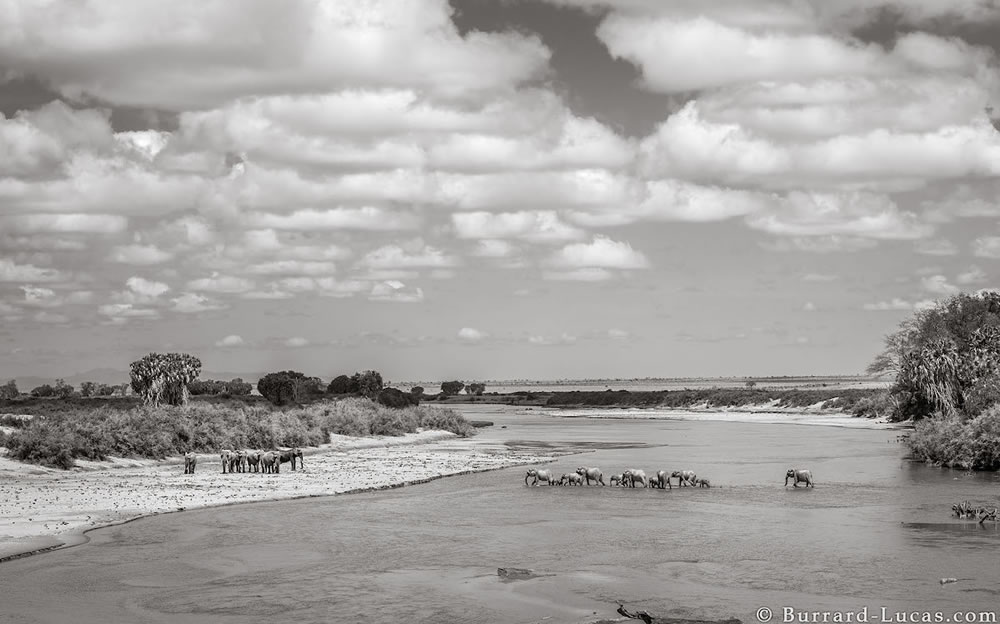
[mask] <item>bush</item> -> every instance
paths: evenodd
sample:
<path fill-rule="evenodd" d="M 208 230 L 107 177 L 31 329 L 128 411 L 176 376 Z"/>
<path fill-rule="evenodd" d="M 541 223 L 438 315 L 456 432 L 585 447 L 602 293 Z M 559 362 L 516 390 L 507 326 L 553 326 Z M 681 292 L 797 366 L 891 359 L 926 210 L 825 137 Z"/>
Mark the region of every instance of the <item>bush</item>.
<path fill-rule="evenodd" d="M 80 395 L 85 398 L 95 396 L 97 395 L 98 387 L 96 383 L 90 381 L 86 381 L 81 383 L 80 390 Z"/>
<path fill-rule="evenodd" d="M 332 380 L 327 388 L 327 393 L 338 395 L 352 393 L 351 384 L 351 378 L 346 375 L 339 375 Z"/>
<path fill-rule="evenodd" d="M 486 388 L 485 384 L 479 383 L 471 383 L 465 386 L 465 392 L 469 395 L 481 396 Z"/>
<path fill-rule="evenodd" d="M 378 393 L 377 400 L 378 403 L 387 407 L 397 409 L 410 406 L 414 406 L 419 404 L 419 396 L 411 393 L 405 393 L 395 388 L 385 388 Z"/>
<path fill-rule="evenodd" d="M 907 443 L 914 458 L 938 465 L 969 470 L 1000 470 L 1000 406 L 993 406 L 974 418 L 965 421 L 961 417 L 940 415 L 924 419 L 917 423 L 914 431 L 907 437 Z"/>
<path fill-rule="evenodd" d="M 55 388 L 49 384 L 44 384 L 33 388 L 30 392 L 30 396 L 38 398 L 46 398 L 55 396 L 56 394 Z"/>
<path fill-rule="evenodd" d="M 420 386 L 415 386 L 411 388 L 410 393 L 415 396 L 418 397 L 422 397 L 424 393 L 424 388 Z"/>
<path fill-rule="evenodd" d="M 464 387 L 464 382 L 455 380 L 457 381 L 449 381 L 441 383 L 441 390 L 444 395 L 448 396 L 457 395 Z"/>
<path fill-rule="evenodd" d="M 11 380 L 0 387 L 0 400 L 10 400 L 18 398 L 20 394 L 15 381 Z"/>
<path fill-rule="evenodd" d="M 383 380 L 379 372 L 372 370 L 368 370 L 363 372 L 357 373 L 353 376 L 351 386 L 356 387 L 355 391 L 370 399 L 374 399 L 383 388 Z"/>
<path fill-rule="evenodd" d="M 225 383 L 225 393 L 231 396 L 247 396 L 251 394 L 253 388 L 252 384 L 245 382 L 239 377 Z"/>

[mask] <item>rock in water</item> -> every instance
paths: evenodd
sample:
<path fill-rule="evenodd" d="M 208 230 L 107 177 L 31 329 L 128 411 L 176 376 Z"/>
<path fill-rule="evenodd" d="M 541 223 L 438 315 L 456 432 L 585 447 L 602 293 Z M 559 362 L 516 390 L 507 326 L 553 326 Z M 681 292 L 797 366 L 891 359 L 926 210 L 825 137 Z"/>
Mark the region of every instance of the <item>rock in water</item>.
<path fill-rule="evenodd" d="M 958 581 L 958 579 L 949 577 L 950 578 L 941 578 L 940 580 L 940 584 L 942 585 L 959 582 Z"/>

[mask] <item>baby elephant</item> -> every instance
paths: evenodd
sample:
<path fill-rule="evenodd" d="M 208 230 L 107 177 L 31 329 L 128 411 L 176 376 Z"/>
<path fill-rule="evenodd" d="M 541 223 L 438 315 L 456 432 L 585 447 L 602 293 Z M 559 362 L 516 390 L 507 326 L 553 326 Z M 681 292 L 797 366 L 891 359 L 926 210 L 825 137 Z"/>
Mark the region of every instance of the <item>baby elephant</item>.
<path fill-rule="evenodd" d="M 583 486 L 583 478 L 580 474 L 574 473 L 564 473 L 559 482 L 560 485 L 574 485 Z"/>
<path fill-rule="evenodd" d="M 617 485 L 620 486 L 622 485 L 622 475 L 612 475 L 609 480 L 610 485 L 613 486 Z"/>
<path fill-rule="evenodd" d="M 189 452 L 184 454 L 184 474 L 194 474 L 197 461 L 197 456 L 193 452 Z"/>
<path fill-rule="evenodd" d="M 814 487 L 813 478 L 810 470 L 789 469 L 786 474 L 785 483 L 786 488 L 789 479 L 793 479 L 793 487 L 799 487 L 798 482 L 804 482 L 807 487 Z"/>
<path fill-rule="evenodd" d="M 709 479 L 705 478 L 697 478 L 695 482 L 698 487 L 702 487 L 709 488 L 711 487 Z"/>

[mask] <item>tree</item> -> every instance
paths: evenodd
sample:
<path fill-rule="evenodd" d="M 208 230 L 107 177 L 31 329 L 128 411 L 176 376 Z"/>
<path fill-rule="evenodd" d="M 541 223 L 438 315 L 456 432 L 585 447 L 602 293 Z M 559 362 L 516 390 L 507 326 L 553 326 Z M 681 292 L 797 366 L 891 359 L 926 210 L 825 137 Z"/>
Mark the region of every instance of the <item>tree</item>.
<path fill-rule="evenodd" d="M 327 388 L 327 392 L 330 394 L 336 394 L 338 395 L 351 393 L 351 378 L 346 375 L 339 375 L 331 381 Z"/>
<path fill-rule="evenodd" d="M 94 382 L 89 381 L 81 382 L 80 389 L 80 393 L 82 397 L 92 397 L 97 395 L 98 389 L 98 385 Z"/>
<path fill-rule="evenodd" d="M 104 384 L 99 384 L 96 392 L 98 396 L 112 396 L 118 386 L 114 385 Z"/>
<path fill-rule="evenodd" d="M 419 398 L 415 395 L 411 393 L 405 393 L 395 388 L 384 388 L 377 395 L 377 402 L 389 408 L 401 408 L 419 404 Z"/>
<path fill-rule="evenodd" d="M 15 380 L 11 380 L 0 387 L 0 400 L 9 400 L 18 398 L 20 394 Z"/>
<path fill-rule="evenodd" d="M 457 381 L 449 381 L 441 383 L 441 392 L 447 396 L 457 395 L 464 387 L 464 382 L 455 380 Z"/>
<path fill-rule="evenodd" d="M 225 393 L 234 396 L 245 396 L 251 394 L 253 387 L 250 383 L 244 381 L 240 378 L 237 378 L 225 383 Z"/>
<path fill-rule="evenodd" d="M 868 370 L 895 371 L 895 382 L 890 390 L 897 405 L 896 419 L 923 418 L 936 412 L 946 415 L 973 416 L 1000 400 L 1000 293 L 986 292 L 975 294 L 959 294 L 917 313 L 886 339 L 886 348 L 876 358 Z"/>
<path fill-rule="evenodd" d="M 189 396 L 188 384 L 197 379 L 201 366 L 200 359 L 187 354 L 173 353 L 164 354 L 150 353 L 141 359 L 131 363 L 131 387 L 142 399 L 144 404 L 155 407 L 163 403 L 170 405 L 186 405 Z"/>
<path fill-rule="evenodd" d="M 469 384 L 465 386 L 465 392 L 469 395 L 481 396 L 486 388 L 485 384 L 475 382 Z"/>
<path fill-rule="evenodd" d="M 56 392 L 54 387 L 49 384 L 44 384 L 33 388 L 30 392 L 31 397 L 39 397 L 44 398 L 51 397 L 55 396 Z"/>
<path fill-rule="evenodd" d="M 265 375 L 257 383 L 257 388 L 261 395 L 273 404 L 282 405 L 293 402 L 298 402 L 300 393 L 305 387 L 301 382 L 308 379 L 303 373 L 289 370 Z"/>
<path fill-rule="evenodd" d="M 424 393 L 424 388 L 421 386 L 415 386 L 411 388 L 410 393 L 415 396 L 418 397 L 422 397 Z"/>
<path fill-rule="evenodd" d="M 756 387 L 757 383 L 755 380 L 748 380 L 745 384 L 745 388 L 752 390 Z"/>
<path fill-rule="evenodd" d="M 74 390 L 73 386 L 68 384 L 61 378 L 57 379 L 54 387 L 55 395 L 60 398 L 68 398 L 74 394 Z"/>
<path fill-rule="evenodd" d="M 375 399 L 380 391 L 383 389 L 383 381 L 380 373 L 373 370 L 369 370 L 357 373 L 352 378 L 352 386 L 357 386 L 355 391 L 370 399 Z"/>

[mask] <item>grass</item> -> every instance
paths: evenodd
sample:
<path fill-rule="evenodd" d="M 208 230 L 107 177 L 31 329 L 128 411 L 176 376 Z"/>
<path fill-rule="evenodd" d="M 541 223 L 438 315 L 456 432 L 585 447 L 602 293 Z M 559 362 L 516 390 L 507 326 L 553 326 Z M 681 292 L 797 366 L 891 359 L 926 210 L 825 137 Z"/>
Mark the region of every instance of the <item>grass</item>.
<path fill-rule="evenodd" d="M 99 460 L 112 456 L 160 459 L 189 452 L 216 452 L 222 449 L 256 448 L 261 449 L 294 446 L 314 446 L 327 442 L 331 433 L 351 436 L 402 435 L 419 429 L 441 429 L 465 436 L 473 435 L 473 428 L 460 414 L 448 409 L 420 407 L 389 409 L 366 399 L 351 398 L 343 400 L 318 402 L 304 407 L 279 409 L 264 405 L 215 404 L 211 402 L 192 402 L 189 406 L 150 408 L 99 403 L 94 407 L 74 402 L 59 411 L 49 409 L 5 437 L 11 458 L 64 468 L 72 467 L 76 458 Z"/>

